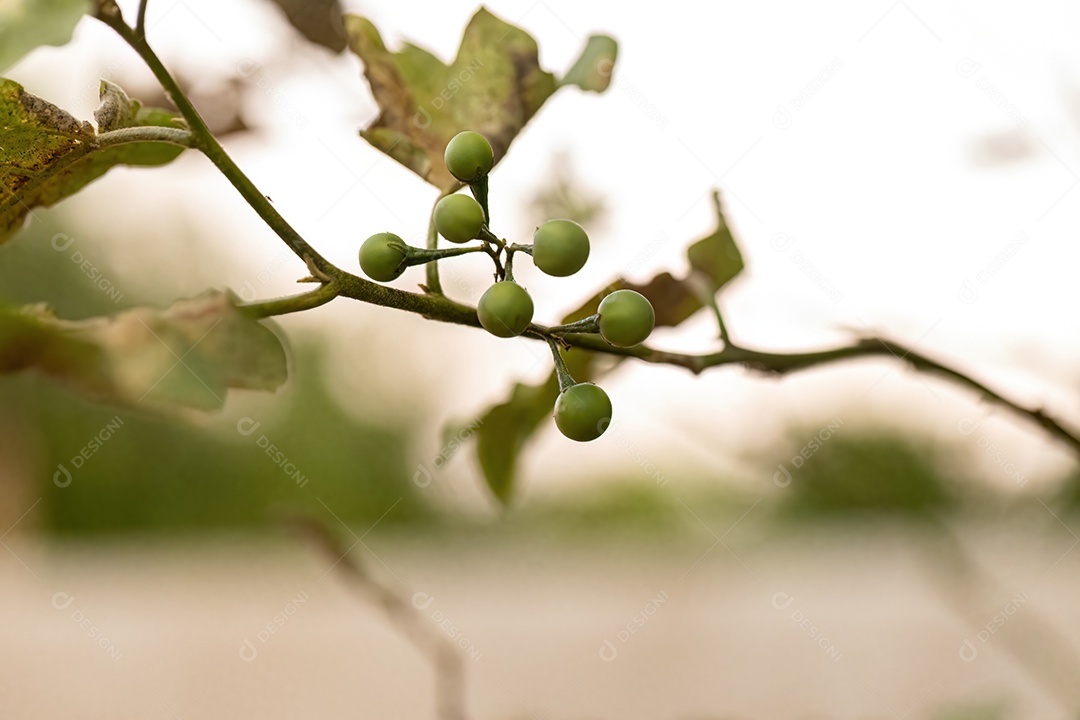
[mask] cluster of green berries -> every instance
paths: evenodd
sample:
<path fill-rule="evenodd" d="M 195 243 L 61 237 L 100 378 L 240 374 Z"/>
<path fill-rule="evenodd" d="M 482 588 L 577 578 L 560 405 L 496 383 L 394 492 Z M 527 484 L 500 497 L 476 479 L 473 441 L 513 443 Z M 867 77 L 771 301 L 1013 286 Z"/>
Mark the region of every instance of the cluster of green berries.
<path fill-rule="evenodd" d="M 581 270 L 591 253 L 588 235 L 578 223 L 565 219 L 548 220 L 536 228 L 531 245 L 510 244 L 494 235 L 489 228 L 486 202 L 488 174 L 494 163 L 493 148 L 483 135 L 468 130 L 453 137 L 445 148 L 445 165 L 452 175 L 469 186 L 473 196 L 453 193 L 438 200 L 433 213 L 433 225 L 440 236 L 461 247 L 442 249 L 422 249 L 407 245 L 399 236 L 388 232 L 371 235 L 358 251 L 361 268 L 371 279 L 385 283 L 396 279 L 410 266 L 472 252 L 486 252 L 495 262 L 497 281 L 482 294 L 477 307 L 478 322 L 491 334 L 503 338 L 516 337 L 528 331 L 546 338 L 552 348 L 561 390 L 553 414 L 557 427 L 568 438 L 583 442 L 598 438 L 610 424 L 612 405 L 604 390 L 592 383 L 576 383 L 568 372 L 555 339 L 566 333 L 599 333 L 607 343 L 619 347 L 629 347 L 645 341 L 655 325 L 654 309 L 648 299 L 635 291 L 623 289 L 610 293 L 600 303 L 597 314 L 578 322 L 550 328 L 533 326 L 534 303 L 527 290 L 513 279 L 512 265 L 515 252 L 531 255 L 535 267 L 550 276 L 567 277 Z M 464 245 L 473 240 L 480 240 L 480 245 Z"/>

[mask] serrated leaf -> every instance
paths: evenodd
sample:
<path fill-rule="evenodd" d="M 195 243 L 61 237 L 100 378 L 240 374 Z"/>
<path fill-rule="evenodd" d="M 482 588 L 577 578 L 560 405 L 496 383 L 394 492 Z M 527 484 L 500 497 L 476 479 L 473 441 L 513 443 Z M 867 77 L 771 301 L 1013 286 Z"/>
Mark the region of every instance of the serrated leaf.
<path fill-rule="evenodd" d="M 579 58 L 563 78 L 559 81 L 560 85 L 574 85 L 586 91 L 603 92 L 610 84 L 617 55 L 618 45 L 612 37 L 601 35 L 592 35 L 588 40 Z"/>
<path fill-rule="evenodd" d="M 484 134 L 491 143 L 496 163 L 504 156 L 511 142 L 558 86 L 554 76 L 539 66 L 537 42 L 526 32 L 498 18 L 482 7 L 467 25 L 455 60 L 448 66 L 428 51 L 408 43 L 395 53 L 387 49 L 376 27 L 363 16 L 345 15 L 345 27 L 351 49 L 363 60 L 365 75 L 381 111 L 377 119 L 360 133 L 364 139 L 437 187 L 448 188 L 458 183 L 444 166 L 443 154 L 447 142 L 459 132 L 470 129 Z M 582 73 L 582 82 L 591 82 Z"/>
<path fill-rule="evenodd" d="M 273 391 L 287 379 L 285 351 L 277 335 L 268 327 L 238 311 L 231 295 L 213 290 L 193 299 L 179 300 L 168 309 L 136 308 L 111 316 L 79 321 L 62 321 L 40 306 L 18 310 L 0 309 L 0 372 L 37 371 L 96 401 L 129 406 L 177 406 L 204 409 L 220 408 L 230 387 Z"/>
<path fill-rule="evenodd" d="M 91 9 L 89 0 L 1 0 L 0 5 L 0 71 L 5 70 L 31 51 L 41 45 L 63 45 L 70 41 L 74 28 L 83 14 Z"/>
<path fill-rule="evenodd" d="M 270 0 L 283 11 L 290 24 L 309 41 L 327 48 L 337 54 L 347 46 L 341 20 L 343 13 L 339 0 Z"/>
<path fill-rule="evenodd" d="M 706 278 L 714 292 L 718 290 L 735 277 L 744 269 L 744 262 L 741 253 L 726 221 L 718 192 L 714 191 L 713 198 L 717 220 L 717 228 L 712 234 L 694 243 L 688 248 L 687 253 L 691 267 Z"/>
<path fill-rule="evenodd" d="M 9 239 L 20 227 L 34 207 L 47 207 L 73 194 L 117 165 L 154 166 L 168 163 L 183 151 L 182 147 L 165 143 L 139 142 L 100 148 L 97 143 L 97 133 L 90 123 L 78 120 L 65 111 L 42 99 L 24 91 L 20 84 L 0 78 L 0 128 L 4 129 L 0 143 L 0 244 Z M 127 100 L 127 112 L 123 107 L 126 95 L 102 86 L 103 98 L 108 107 L 102 114 L 109 123 L 120 122 L 124 126 L 147 126 L 179 127 L 172 115 L 161 109 L 139 107 L 137 102 Z"/>

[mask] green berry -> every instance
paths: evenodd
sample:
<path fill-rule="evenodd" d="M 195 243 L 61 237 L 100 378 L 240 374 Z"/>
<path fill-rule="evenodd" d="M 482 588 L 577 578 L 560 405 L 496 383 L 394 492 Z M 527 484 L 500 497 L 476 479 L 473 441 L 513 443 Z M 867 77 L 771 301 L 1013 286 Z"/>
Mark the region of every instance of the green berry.
<path fill-rule="evenodd" d="M 504 338 L 518 336 L 527 328 L 532 319 L 534 308 L 533 302 L 527 291 L 522 286 L 510 281 L 504 281 L 493 284 L 480 298 L 477 309 L 480 324 L 493 335 Z"/>
<path fill-rule="evenodd" d="M 493 151 L 491 145 L 483 135 L 472 131 L 464 131 L 453 137 L 446 146 L 444 158 L 447 169 L 458 179 L 463 182 L 472 183 L 486 176 L 494 165 Z"/>
<path fill-rule="evenodd" d="M 436 205 L 434 211 L 434 221 L 437 231 L 448 241 L 456 243 L 464 243 L 477 237 L 484 223 L 484 215 L 480 204 L 469 195 L 455 194 L 442 198 Z"/>
<path fill-rule="evenodd" d="M 554 419 L 558 428 L 562 434 L 570 439 L 581 442 L 594 440 L 603 434 L 611 422 L 612 410 L 611 400 L 603 389 L 593 383 L 580 383 L 572 386 L 560 394 L 555 405 Z"/>
<path fill-rule="evenodd" d="M 407 266 L 405 262 L 405 243 L 400 237 L 393 233 L 385 232 L 373 235 L 364 242 L 359 251 L 359 262 L 363 270 L 371 279 L 382 282 L 388 282 L 394 280 L 403 273 Z"/>
<path fill-rule="evenodd" d="M 533 259 L 536 266 L 546 274 L 559 277 L 572 275 L 582 268 L 588 259 L 590 250 L 589 239 L 583 228 L 575 222 L 565 219 L 556 219 L 544 222 L 535 230 L 533 245 Z"/>
<path fill-rule="evenodd" d="M 641 294 L 631 290 L 623 289 L 611 293 L 602 300 L 599 306 L 599 324 L 600 334 L 609 344 L 619 347 L 629 347 L 642 342 L 649 336 L 655 324 L 655 313 L 650 301 Z"/>

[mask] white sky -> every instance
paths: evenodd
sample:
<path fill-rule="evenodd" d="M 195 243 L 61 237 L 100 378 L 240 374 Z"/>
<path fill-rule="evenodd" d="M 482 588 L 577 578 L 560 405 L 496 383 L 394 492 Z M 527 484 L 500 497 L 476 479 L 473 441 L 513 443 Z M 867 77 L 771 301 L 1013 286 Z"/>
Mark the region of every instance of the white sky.
<path fill-rule="evenodd" d="M 593 230 L 594 255 L 579 277 L 555 280 L 525 268 L 520 274 L 537 299 L 537 321 L 551 321 L 621 271 L 641 280 L 662 269 L 683 270 L 683 246 L 712 228 L 708 191 L 719 184 L 749 267 L 721 299 L 735 339 L 756 348 L 807 349 L 839 342 L 855 331 L 879 330 L 1080 425 L 1076 269 L 1080 264 L 1080 120 L 1070 102 L 1080 71 L 1075 42 L 1080 6 L 1074 3 L 673 3 L 646 12 L 593 1 L 491 2 L 488 8 L 536 36 L 545 68 L 564 71 L 590 32 L 606 32 L 621 41 L 615 87 L 602 97 L 564 90 L 547 103 L 491 178 L 495 231 L 527 240 L 523 209 L 557 149 L 568 149 L 584 182 L 603 193 L 613 211 L 605 227 Z M 627 365 L 604 383 L 615 401 L 616 431 L 589 445 L 573 444 L 547 429 L 522 477 L 534 491 L 598 471 L 633 476 L 642 457 L 672 478 L 752 468 L 745 480 L 756 488 L 771 487 L 771 470 L 746 462 L 772 446 L 793 421 L 816 426 L 837 415 L 850 433 L 867 418 L 910 427 L 963 450 L 970 461 L 964 469 L 1002 487 L 1014 486 L 1000 458 L 1031 478 L 1062 471 L 1071 456 L 1029 428 L 938 382 L 877 361 L 843 365 L 777 382 L 722 368 L 696 379 L 674 369 Z M 377 114 L 355 57 L 294 60 L 275 54 L 273 13 L 256 3 L 152 0 L 149 38 L 187 77 L 218 76 L 251 57 L 267 91 L 248 112 L 268 129 L 228 147 L 289 220 L 331 259 L 355 273 L 358 244 L 370 233 L 389 229 L 419 242 L 435 191 L 361 141 L 355 131 Z M 349 404 L 407 418 L 425 417 L 427 445 L 417 450 L 419 462 L 438 453 L 441 422 L 469 416 L 501 397 L 514 379 L 543 377 L 551 365 L 543 345 L 499 339 L 341 300 L 332 306 L 282 323 L 294 333 L 333 325 L 334 377 Z M 120 257 L 133 268 L 162 262 L 183 270 L 150 280 L 163 302 L 210 286 L 254 284 L 266 297 L 291 292 L 302 269 L 204 159 L 191 155 L 167 170 L 113 173 L 67 205 L 108 217 Z M 40 50 L 8 75 L 81 117 L 91 117 L 97 78 L 112 64 L 133 73 L 137 61 L 108 31 L 87 18 L 69 48 Z M 449 60 L 475 4 L 408 2 L 352 5 L 374 20 L 391 46 L 406 37 Z M 198 266 L 176 239 L 140 236 L 139 223 L 164 218 L 229 248 L 235 267 Z M 1016 132 L 1018 124 L 1037 150 L 1017 163 L 978 164 L 973 150 L 986 135 Z M 715 331 L 704 313 L 677 332 L 656 332 L 658 346 L 707 350 Z M 447 293 L 473 302 L 483 290 L 488 267 L 471 256 L 457 276 L 444 275 Z M 444 471 L 465 492 L 474 485 L 472 459 L 460 458 Z M 1009 247 L 1008 260 L 981 282 L 976 275 Z M 966 437 L 955 428 L 965 416 L 987 421 Z M 379 382 L 358 375 L 361 360 L 379 368 Z M 396 283 L 413 289 L 424 273 L 416 268 Z M 997 462 L 979 444 L 1001 445 Z M 227 407 L 221 422 L 231 424 L 239 410 Z"/>

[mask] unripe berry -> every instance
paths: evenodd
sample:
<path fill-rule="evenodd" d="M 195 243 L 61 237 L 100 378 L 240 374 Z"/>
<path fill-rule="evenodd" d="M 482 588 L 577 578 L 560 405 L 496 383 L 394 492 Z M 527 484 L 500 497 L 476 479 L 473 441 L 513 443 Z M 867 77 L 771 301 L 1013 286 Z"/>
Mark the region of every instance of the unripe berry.
<path fill-rule="evenodd" d="M 363 270 L 371 279 L 382 282 L 389 282 L 400 276 L 407 267 L 405 263 L 404 241 L 398 236 L 392 233 L 386 232 L 370 236 L 362 245 L 359 252 L 359 262 Z"/>
<path fill-rule="evenodd" d="M 563 277 L 572 275 L 583 267 L 589 256 L 590 248 L 588 236 L 580 225 L 573 221 L 565 219 L 553 219 L 543 223 L 535 230 L 532 254 L 535 266 L 548 275 Z"/>
<path fill-rule="evenodd" d="M 611 293 L 602 300 L 599 306 L 599 327 L 601 335 L 609 344 L 619 347 L 628 347 L 641 343 L 650 335 L 655 323 L 655 312 L 649 300 L 639 293 L 625 288 Z"/>
<path fill-rule="evenodd" d="M 559 395 L 555 405 L 554 419 L 558 428 L 562 434 L 570 439 L 581 442 L 594 440 L 602 435 L 611 423 L 612 407 L 609 397 L 603 389 L 593 383 L 579 383 L 570 387 Z"/>
<path fill-rule="evenodd" d="M 484 223 L 484 213 L 479 203 L 470 196 L 461 194 L 455 194 L 442 198 L 436 205 L 434 211 L 434 223 L 439 234 L 449 241 L 456 243 L 464 243 L 477 237 Z"/>
<path fill-rule="evenodd" d="M 531 322 L 534 310 L 533 302 L 527 291 L 521 286 L 511 281 L 502 281 L 494 284 L 480 298 L 477 309 L 478 318 L 482 326 L 492 334 L 504 338 L 519 336 Z"/>
<path fill-rule="evenodd" d="M 462 182 L 471 183 L 481 179 L 489 173 L 494 164 L 493 151 L 491 145 L 483 135 L 472 131 L 464 131 L 453 137 L 446 146 L 444 157 L 446 166 L 452 175 Z"/>

